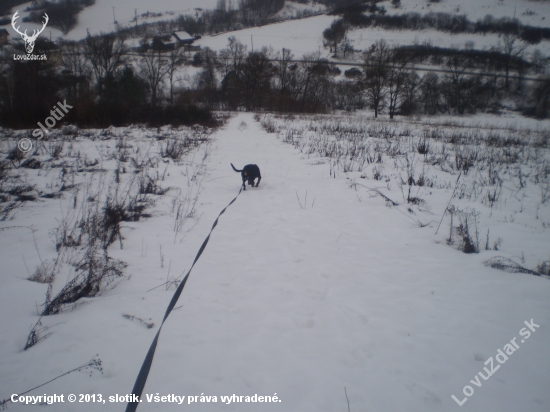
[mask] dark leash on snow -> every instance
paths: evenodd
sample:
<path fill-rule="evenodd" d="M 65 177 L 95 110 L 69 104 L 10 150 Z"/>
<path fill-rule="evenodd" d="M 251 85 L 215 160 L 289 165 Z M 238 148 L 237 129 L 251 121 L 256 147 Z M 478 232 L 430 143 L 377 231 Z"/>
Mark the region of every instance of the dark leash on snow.
<path fill-rule="evenodd" d="M 191 267 L 176 290 L 168 306 L 161 324 L 144 360 L 141 368 L 137 377 L 132 392 L 131 400 L 136 400 L 128 402 L 126 412 L 135 412 L 138 406 L 144 389 L 153 360 L 158 341 L 163 324 L 174 308 L 182 292 L 188 278 L 195 264 L 203 252 L 215 227 L 217 226 L 219 218 L 231 204 L 233 204 L 242 191 L 242 186 L 238 193 L 235 197 L 219 214 L 214 222 L 208 235 L 205 239 L 196 255 Z"/>

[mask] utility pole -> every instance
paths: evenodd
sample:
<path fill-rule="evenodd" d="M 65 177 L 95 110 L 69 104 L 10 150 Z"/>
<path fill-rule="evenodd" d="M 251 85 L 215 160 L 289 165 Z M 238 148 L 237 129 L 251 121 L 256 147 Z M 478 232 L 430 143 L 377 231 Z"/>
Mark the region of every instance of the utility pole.
<path fill-rule="evenodd" d="M 112 9 L 113 13 L 113 23 L 116 24 L 115 12 L 115 8 L 113 5 Z"/>
<path fill-rule="evenodd" d="M 133 9 L 135 10 L 135 25 L 137 28 L 137 8 Z"/>

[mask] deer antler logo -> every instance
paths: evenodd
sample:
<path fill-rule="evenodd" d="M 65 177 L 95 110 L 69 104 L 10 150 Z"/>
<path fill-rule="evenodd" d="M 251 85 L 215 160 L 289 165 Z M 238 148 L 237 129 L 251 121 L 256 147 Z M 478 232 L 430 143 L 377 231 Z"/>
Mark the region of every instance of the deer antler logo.
<path fill-rule="evenodd" d="M 27 35 L 27 29 L 22 33 L 19 29 L 19 27 L 16 27 L 16 21 L 18 17 L 19 19 L 18 13 L 18 9 L 14 15 L 13 15 L 11 24 L 15 31 L 20 34 L 25 43 L 25 47 L 27 54 L 31 54 L 34 48 L 35 42 L 38 36 L 45 28 L 49 20 L 48 14 L 44 13 L 45 22 L 43 22 L 43 26 L 40 30 L 34 29 L 31 36 Z"/>

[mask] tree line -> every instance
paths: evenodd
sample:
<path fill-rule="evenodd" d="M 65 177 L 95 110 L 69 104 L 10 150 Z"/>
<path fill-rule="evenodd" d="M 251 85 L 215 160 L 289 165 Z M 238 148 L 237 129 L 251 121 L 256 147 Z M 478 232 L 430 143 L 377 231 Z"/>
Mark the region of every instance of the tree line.
<path fill-rule="evenodd" d="M 397 114 L 403 115 L 424 114 L 464 114 L 482 112 L 499 112 L 503 107 L 503 100 L 512 98 L 525 114 L 547 118 L 550 107 L 550 76 L 539 74 L 539 81 L 531 83 L 525 80 L 525 73 L 545 73 L 546 63 L 536 71 L 533 65 L 520 57 L 521 47 L 508 38 L 506 50 L 492 52 L 480 57 L 474 50 L 463 50 L 435 48 L 428 46 L 391 46 L 384 40 L 377 41 L 363 56 L 363 69 L 353 68 L 345 71 L 343 81 L 337 66 L 320 57 L 319 53 L 310 54 L 297 61 L 288 48 L 277 51 L 265 48 L 250 53 L 236 38 L 230 37 L 228 46 L 218 53 L 208 49 L 201 51 L 203 68 L 196 78 L 197 101 L 208 108 L 223 110 L 266 110 L 296 112 L 327 112 L 333 110 L 356 110 L 370 108 L 376 117 L 381 113 L 387 113 L 391 119 Z M 429 60 L 445 70 L 442 74 L 416 69 L 413 64 Z"/>
<path fill-rule="evenodd" d="M 376 117 L 383 114 L 388 116 L 422 114 L 464 114 L 482 112 L 499 112 L 504 106 L 503 102 L 513 100 L 525 114 L 543 118 L 550 114 L 550 78 L 542 73 L 537 83 L 525 80 L 525 72 L 534 73 L 532 65 L 513 53 L 518 52 L 513 43 L 507 53 L 501 52 L 482 58 L 470 51 L 415 46 L 393 47 L 383 40 L 378 41 L 362 55 L 363 65 L 341 72 L 337 65 L 321 57 L 319 52 L 295 58 L 290 49 L 275 50 L 267 48 L 251 51 L 234 37 L 230 37 L 226 48 L 218 52 L 205 48 L 190 58 L 180 49 L 163 52 L 151 49 L 129 55 L 122 36 L 110 35 L 89 36 L 82 42 L 62 41 L 47 61 L 16 61 L 12 59 L 13 51 L 4 47 L 0 76 L 0 121 L 3 126 L 18 127 L 31 127 L 48 116 L 51 109 L 60 100 L 65 99 L 73 107 L 63 120 L 83 126 L 95 127 L 118 126 L 134 123 L 148 123 L 152 125 L 208 123 L 213 121 L 211 110 L 231 110 L 295 112 L 304 113 L 371 109 Z M 419 62 L 435 63 L 446 70 L 443 74 L 419 69 L 412 65 Z M 195 65 L 199 70 L 193 78 L 182 83 L 185 65 Z M 39 39 L 38 49 L 42 50 L 52 43 Z M 502 61 L 495 72 L 494 61 Z"/>
<path fill-rule="evenodd" d="M 89 36 L 82 42 L 62 41 L 58 44 L 59 49 L 46 50 L 53 45 L 45 39 L 37 39 L 37 48 L 49 55 L 48 60 L 26 61 L 13 60 L 13 53 L 23 53 L 7 46 L 0 50 L 0 124 L 5 127 L 35 127 L 37 122 L 47 117 L 55 104 L 64 98 L 73 107 L 64 118 L 66 122 L 91 127 L 123 126 L 133 123 L 147 123 L 151 125 L 174 124 L 212 124 L 214 120 L 210 111 L 194 104 L 193 91 L 176 87 L 176 73 L 186 62 L 182 48 L 164 54 L 152 49 L 144 51 L 137 56 L 129 56 L 122 37 L 113 34 L 97 36 Z"/>
<path fill-rule="evenodd" d="M 530 44 L 537 44 L 544 40 L 550 40 L 550 28 L 524 25 L 516 18 L 506 17 L 496 18 L 491 15 L 487 15 L 483 18 L 474 22 L 468 19 L 466 14 L 460 15 L 439 12 L 439 13 L 432 12 L 424 14 L 412 12 L 408 13 L 387 15 L 384 7 L 371 4 L 353 4 L 355 5 L 334 9 L 329 15 L 341 15 L 342 20 L 349 26 L 360 28 L 375 27 L 390 30 L 413 30 L 417 31 L 430 29 L 455 34 L 467 33 L 478 34 L 484 34 L 491 33 L 516 35 L 522 40 Z"/>

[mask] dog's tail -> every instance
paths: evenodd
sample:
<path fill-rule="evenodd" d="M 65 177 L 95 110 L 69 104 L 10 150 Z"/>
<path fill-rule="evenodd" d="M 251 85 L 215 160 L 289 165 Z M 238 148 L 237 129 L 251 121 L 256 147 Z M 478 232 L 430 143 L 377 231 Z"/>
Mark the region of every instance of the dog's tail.
<path fill-rule="evenodd" d="M 242 172 L 242 170 L 240 170 L 236 169 L 232 163 L 230 163 L 232 167 L 235 172 Z"/>

